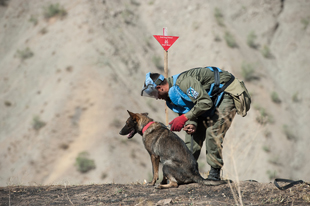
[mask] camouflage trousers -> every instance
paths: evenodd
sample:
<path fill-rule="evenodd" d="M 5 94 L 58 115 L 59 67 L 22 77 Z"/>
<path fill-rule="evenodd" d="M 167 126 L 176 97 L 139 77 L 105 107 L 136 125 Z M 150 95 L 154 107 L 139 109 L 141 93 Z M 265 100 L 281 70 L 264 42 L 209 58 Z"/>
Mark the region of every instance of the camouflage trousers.
<path fill-rule="evenodd" d="M 233 98 L 228 94 L 224 94 L 224 96 L 214 115 L 210 118 L 198 118 L 198 122 L 195 134 L 185 134 L 185 142 L 187 146 L 192 152 L 196 160 L 198 159 L 200 154 L 203 143 L 205 140 L 206 148 L 207 163 L 214 168 L 220 168 L 224 165 L 222 153 L 223 146 L 222 146 L 225 135 L 230 126 L 233 119 L 236 113 L 236 110 L 234 105 Z M 193 145 L 191 145 L 191 140 L 193 136 Z"/>

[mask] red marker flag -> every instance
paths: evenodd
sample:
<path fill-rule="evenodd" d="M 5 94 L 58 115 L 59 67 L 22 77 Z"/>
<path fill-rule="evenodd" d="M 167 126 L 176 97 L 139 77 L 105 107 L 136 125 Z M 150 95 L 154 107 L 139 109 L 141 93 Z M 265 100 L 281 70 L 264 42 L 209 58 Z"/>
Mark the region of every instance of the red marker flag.
<path fill-rule="evenodd" d="M 169 51 L 168 50 L 179 37 L 177 36 L 171 36 L 157 35 L 153 35 L 160 44 L 161 44 L 165 51 Z"/>

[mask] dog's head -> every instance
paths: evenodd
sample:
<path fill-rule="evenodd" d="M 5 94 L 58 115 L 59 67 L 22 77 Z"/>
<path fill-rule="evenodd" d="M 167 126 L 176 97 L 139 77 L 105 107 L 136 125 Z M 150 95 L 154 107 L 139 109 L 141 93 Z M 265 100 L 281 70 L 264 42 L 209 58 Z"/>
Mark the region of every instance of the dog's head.
<path fill-rule="evenodd" d="M 143 128 L 151 119 L 147 117 L 148 113 L 140 113 L 142 114 L 137 113 L 133 113 L 127 110 L 130 116 L 127 120 L 125 125 L 121 130 L 119 133 L 121 135 L 127 135 L 128 139 L 132 138 L 136 133 L 138 133 L 142 135 L 142 130 Z"/>

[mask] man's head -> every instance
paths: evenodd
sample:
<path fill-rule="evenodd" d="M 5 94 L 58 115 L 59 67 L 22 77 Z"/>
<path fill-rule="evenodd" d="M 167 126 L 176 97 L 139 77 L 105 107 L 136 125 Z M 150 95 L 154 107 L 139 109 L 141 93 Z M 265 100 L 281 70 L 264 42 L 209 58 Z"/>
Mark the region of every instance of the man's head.
<path fill-rule="evenodd" d="M 142 87 L 141 96 L 143 96 L 150 97 L 158 99 L 162 99 L 166 100 L 168 97 L 169 86 L 166 79 L 165 79 L 163 75 L 156 73 L 147 73 L 146 76 L 143 88 Z"/>

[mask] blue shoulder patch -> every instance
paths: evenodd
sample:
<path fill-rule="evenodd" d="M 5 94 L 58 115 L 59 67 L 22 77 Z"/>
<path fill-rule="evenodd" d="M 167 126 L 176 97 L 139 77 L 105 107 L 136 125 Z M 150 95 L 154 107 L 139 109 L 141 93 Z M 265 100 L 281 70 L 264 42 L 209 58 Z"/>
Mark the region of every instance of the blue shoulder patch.
<path fill-rule="evenodd" d="M 191 86 L 188 90 L 187 88 L 187 95 L 194 98 L 194 99 L 198 99 L 197 98 L 199 94 L 199 93 L 195 91 Z"/>

